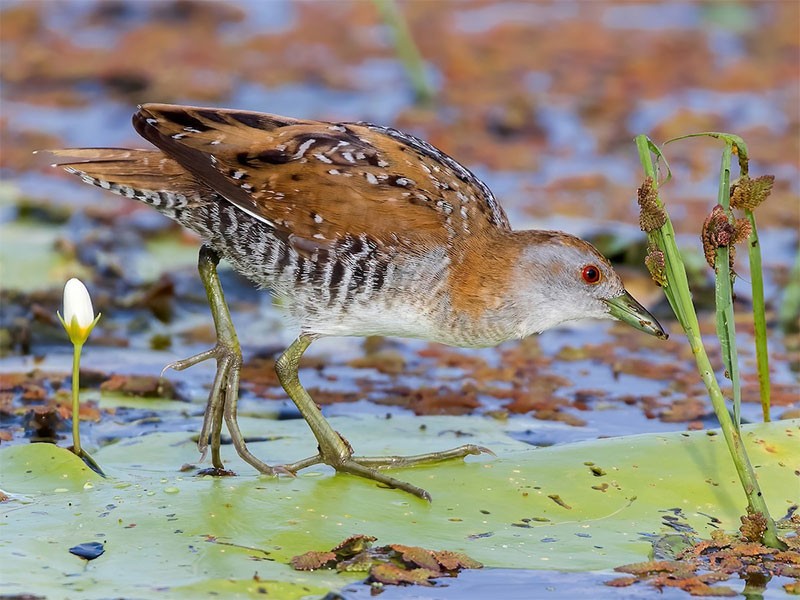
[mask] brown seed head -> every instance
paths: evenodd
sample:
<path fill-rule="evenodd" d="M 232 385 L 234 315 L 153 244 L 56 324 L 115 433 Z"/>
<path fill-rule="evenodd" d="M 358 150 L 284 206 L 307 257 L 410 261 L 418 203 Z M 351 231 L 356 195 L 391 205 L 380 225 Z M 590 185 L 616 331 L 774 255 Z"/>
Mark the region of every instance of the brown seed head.
<path fill-rule="evenodd" d="M 640 216 L 639 220 L 641 229 L 648 233 L 658 229 L 666 223 L 667 215 L 663 208 L 658 201 L 658 196 L 653 184 L 652 177 L 647 177 L 639 189 L 637 193 L 640 210 Z"/>
<path fill-rule="evenodd" d="M 764 532 L 766 531 L 767 523 L 765 516 L 761 513 L 757 512 L 753 512 L 745 516 L 739 517 L 742 524 L 739 529 L 743 539 L 749 542 L 759 542 Z"/>
<path fill-rule="evenodd" d="M 740 177 L 738 181 L 731 186 L 730 192 L 731 206 L 735 208 L 752 211 L 766 199 L 771 193 L 775 178 L 774 175 L 764 175 L 751 180 L 748 176 Z"/>
<path fill-rule="evenodd" d="M 742 242 L 748 239 L 752 231 L 751 222 L 746 218 L 741 218 L 736 220 L 735 227 L 734 235 L 733 244 L 737 244 Z"/>
<path fill-rule="evenodd" d="M 667 287 L 667 281 L 665 269 L 665 258 L 664 254 L 656 245 L 652 243 L 648 245 L 648 252 L 645 258 L 645 263 L 652 277 L 656 284 L 662 287 Z"/>
<path fill-rule="evenodd" d="M 714 269 L 716 258 L 716 250 L 721 247 L 730 246 L 735 234 L 735 228 L 729 221 L 724 209 L 721 205 L 717 204 L 712 210 L 706 219 L 703 226 L 701 236 L 705 258 L 710 266 Z"/>

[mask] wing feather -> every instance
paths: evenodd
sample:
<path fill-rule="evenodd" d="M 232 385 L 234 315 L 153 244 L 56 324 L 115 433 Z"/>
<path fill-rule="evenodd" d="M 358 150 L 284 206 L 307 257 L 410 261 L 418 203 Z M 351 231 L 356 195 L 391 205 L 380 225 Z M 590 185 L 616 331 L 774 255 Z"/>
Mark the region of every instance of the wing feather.
<path fill-rule="evenodd" d="M 346 236 L 366 235 L 380 243 L 440 243 L 466 233 L 475 233 L 482 228 L 509 229 L 508 221 L 488 189 L 466 169 L 428 144 L 397 131 L 361 123 L 328 123 L 287 118 L 253 112 L 155 104 L 146 104 L 133 116 L 136 130 L 186 171 L 237 206 L 297 239 L 301 238 L 312 244 Z"/>

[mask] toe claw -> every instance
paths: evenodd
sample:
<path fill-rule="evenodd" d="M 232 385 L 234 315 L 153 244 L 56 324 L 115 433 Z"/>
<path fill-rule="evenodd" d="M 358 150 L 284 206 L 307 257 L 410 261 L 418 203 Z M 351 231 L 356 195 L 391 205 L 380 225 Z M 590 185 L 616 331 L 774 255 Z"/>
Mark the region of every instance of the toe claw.
<path fill-rule="evenodd" d="M 296 473 L 283 465 L 276 465 L 272 467 L 275 475 L 285 475 L 294 478 L 298 477 Z"/>

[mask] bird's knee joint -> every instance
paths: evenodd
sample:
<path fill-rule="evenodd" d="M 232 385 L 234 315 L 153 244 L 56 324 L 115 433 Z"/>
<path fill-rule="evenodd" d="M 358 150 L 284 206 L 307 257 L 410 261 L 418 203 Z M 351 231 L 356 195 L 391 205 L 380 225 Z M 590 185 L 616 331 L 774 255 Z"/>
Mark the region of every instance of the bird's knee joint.
<path fill-rule="evenodd" d="M 210 265 L 214 267 L 218 266 L 220 259 L 219 253 L 209 246 L 205 244 L 201 246 L 198 259 L 198 264 L 201 269 L 206 265 Z"/>
<path fill-rule="evenodd" d="M 295 360 L 284 353 L 275 361 L 275 371 L 280 381 L 285 382 L 290 381 L 292 377 L 296 377 L 297 375 L 299 363 Z"/>

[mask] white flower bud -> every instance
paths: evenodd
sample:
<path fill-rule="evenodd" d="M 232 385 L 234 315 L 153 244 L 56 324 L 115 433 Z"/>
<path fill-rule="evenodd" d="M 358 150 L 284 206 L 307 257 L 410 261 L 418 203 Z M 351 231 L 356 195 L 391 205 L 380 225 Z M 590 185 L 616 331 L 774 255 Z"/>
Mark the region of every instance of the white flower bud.
<path fill-rule="evenodd" d="M 83 283 L 76 278 L 72 278 L 65 284 L 63 302 L 63 316 L 58 315 L 73 344 L 79 345 L 85 342 L 100 316 L 95 317 L 89 292 Z"/>

